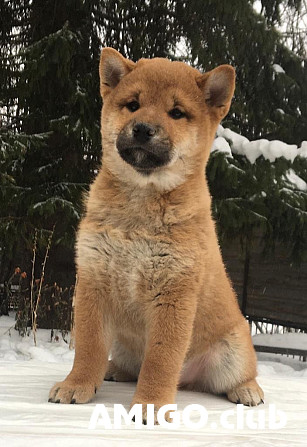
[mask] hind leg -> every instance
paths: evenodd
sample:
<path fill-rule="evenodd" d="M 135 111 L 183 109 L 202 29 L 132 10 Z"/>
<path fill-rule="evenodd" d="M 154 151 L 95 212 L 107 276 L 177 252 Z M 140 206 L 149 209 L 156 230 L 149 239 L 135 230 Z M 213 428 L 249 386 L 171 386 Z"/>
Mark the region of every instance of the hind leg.
<path fill-rule="evenodd" d="M 137 377 L 122 369 L 116 365 L 113 361 L 114 360 L 109 360 L 108 365 L 108 370 L 106 374 L 104 379 L 105 381 L 126 382 L 135 382 L 137 379 Z"/>
<path fill-rule="evenodd" d="M 227 396 L 230 401 L 239 404 L 243 404 L 249 406 L 255 406 L 261 404 L 259 403 L 264 403 L 264 395 L 263 391 L 255 379 L 247 381 L 228 392 Z"/>
<path fill-rule="evenodd" d="M 217 394 L 226 394 L 230 402 L 241 403 L 248 406 L 254 406 L 263 402 L 264 395 L 262 390 L 255 379 L 257 374 L 256 367 L 256 356 L 250 336 L 248 323 L 243 319 L 242 322 L 229 333 L 216 343 L 205 353 L 188 360 L 182 372 L 180 385 L 188 389 L 192 389 L 211 392 Z"/>
<path fill-rule="evenodd" d="M 126 382 L 130 382 L 137 381 L 141 365 L 142 359 L 141 360 L 142 354 L 141 350 L 132 351 L 127 348 L 127 344 L 131 347 L 131 343 L 128 344 L 126 340 L 120 340 L 116 339 L 112 347 L 111 351 L 111 355 L 112 359 L 109 360 L 107 373 L 106 374 L 104 380 L 109 381 Z M 136 342 L 133 346 L 137 346 Z"/>

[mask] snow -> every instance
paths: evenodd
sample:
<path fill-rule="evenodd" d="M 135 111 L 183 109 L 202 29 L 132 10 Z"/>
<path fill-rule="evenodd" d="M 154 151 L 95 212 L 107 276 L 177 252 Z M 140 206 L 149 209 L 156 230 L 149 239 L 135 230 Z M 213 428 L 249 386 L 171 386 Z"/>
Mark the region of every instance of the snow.
<path fill-rule="evenodd" d="M 285 70 L 278 64 L 273 64 L 273 66 L 272 66 L 274 71 L 276 72 L 274 73 L 285 73 Z"/>
<path fill-rule="evenodd" d="M 236 146 L 236 145 L 240 146 L 242 144 L 249 142 L 249 140 L 245 137 L 236 133 L 237 132 L 231 131 L 231 130 L 227 128 L 222 131 L 221 128 L 222 127 L 221 124 L 219 128 L 220 134 L 220 136 L 222 136 L 227 139 L 231 140 L 232 143 Z"/>
<path fill-rule="evenodd" d="M 247 138 L 229 129 L 219 125 L 217 132 L 217 136 L 213 143 L 211 151 L 215 151 L 226 152 L 231 157 L 233 153 L 245 156 L 251 164 L 254 164 L 257 159 L 262 156 L 271 162 L 275 162 L 278 158 L 283 157 L 292 162 L 298 156 L 303 157 L 307 157 L 307 141 L 303 141 L 299 149 L 297 145 L 291 144 L 291 145 L 278 140 L 274 140 L 270 141 L 266 139 L 262 139 L 251 141 Z"/>
<path fill-rule="evenodd" d="M 213 145 L 211 149 L 212 152 L 216 150 L 220 152 L 226 153 L 227 155 L 228 156 L 232 158 L 232 154 L 231 149 L 229 144 L 225 138 L 221 137 L 217 137 L 214 141 Z"/>
<path fill-rule="evenodd" d="M 2 330 L 5 328 L 10 328 L 14 327 L 15 323 L 11 316 L 6 316 L 4 315 L 0 317 L 0 336 L 2 335 L 4 331 Z"/>
<path fill-rule="evenodd" d="M 176 400 L 179 411 L 191 403 L 199 404 L 205 407 L 208 413 L 208 424 L 202 429 L 189 429 L 182 425 L 178 429 L 170 430 L 157 426 L 150 430 L 144 426 L 141 430 L 135 430 L 134 425 L 124 426 L 121 430 L 97 428 L 93 430 L 88 429 L 89 421 L 96 403 L 105 404 L 112 421 L 114 403 L 121 403 L 128 409 L 135 390 L 135 384 L 127 383 L 104 382 L 93 401 L 85 405 L 58 405 L 47 402 L 49 389 L 57 381 L 62 380 L 71 369 L 74 354 L 58 333 L 58 341 L 50 342 L 50 330 L 39 329 L 37 335 L 38 345 L 35 349 L 31 335 L 22 339 L 13 328 L 15 318 L 11 317 L 0 317 L 0 415 L 1 445 L 14 446 L 38 446 L 75 447 L 87 445 L 91 446 L 166 446 L 239 446 L 243 447 L 282 446 L 301 447 L 306 445 L 307 414 L 306 410 L 307 390 L 307 364 L 295 360 L 291 365 L 284 363 L 282 358 L 278 355 L 278 361 L 274 361 L 274 355 L 260 354 L 258 367 L 260 384 L 265 390 L 265 404 L 254 409 L 244 408 L 245 412 L 254 411 L 254 420 L 262 409 L 268 412 L 269 405 L 273 404 L 287 415 L 286 427 L 274 430 L 267 427 L 263 429 L 237 428 L 222 428 L 220 422 L 221 412 L 237 410 L 237 406 L 227 401 L 224 397 L 195 392 L 179 391 Z M 200 416 L 192 415 L 191 420 L 197 421 Z M 292 340 L 291 345 L 298 342 Z M 217 423 L 217 429 L 212 425 Z M 288 334 L 297 336 L 302 334 Z"/>
<path fill-rule="evenodd" d="M 303 141 L 300 148 L 298 150 L 299 155 L 302 157 L 303 157 L 307 158 L 307 141 Z"/>
<path fill-rule="evenodd" d="M 287 179 L 299 189 L 303 191 L 306 191 L 307 189 L 307 183 L 294 172 L 293 169 L 289 169 L 286 174 Z"/>
<path fill-rule="evenodd" d="M 12 317 L 0 316 L 0 361 L 7 359 L 8 356 L 13 356 L 18 360 L 39 360 L 43 362 L 62 363 L 64 362 L 71 363 L 74 357 L 74 352 L 69 350 L 67 344 L 62 338 L 61 334 L 59 334 L 59 341 L 56 343 L 50 343 L 50 335 L 51 331 L 47 330 L 39 330 L 39 334 L 37 346 L 34 346 L 33 337 L 28 336 L 24 337 L 20 337 L 18 333 L 14 328 L 15 321 Z"/>
<path fill-rule="evenodd" d="M 298 155 L 297 150 L 297 146 L 295 145 L 290 145 L 286 143 L 282 142 L 278 140 L 274 140 L 269 142 L 265 150 L 262 151 L 264 158 L 268 159 L 272 162 L 273 162 L 278 158 L 283 156 L 284 157 L 292 162 L 293 162 L 294 158 Z"/>
<path fill-rule="evenodd" d="M 307 350 L 307 333 L 285 333 L 283 334 L 258 334 L 253 336 L 253 340 L 254 344 L 262 345 L 265 346 L 285 348 L 290 348 L 303 349 Z"/>
<path fill-rule="evenodd" d="M 257 140 L 255 141 L 249 141 L 243 144 L 240 152 L 237 152 L 245 155 L 248 160 L 249 160 L 251 164 L 254 164 L 257 158 L 261 155 L 267 151 L 269 143 L 268 140 Z M 236 152 L 235 148 L 233 152 Z"/>

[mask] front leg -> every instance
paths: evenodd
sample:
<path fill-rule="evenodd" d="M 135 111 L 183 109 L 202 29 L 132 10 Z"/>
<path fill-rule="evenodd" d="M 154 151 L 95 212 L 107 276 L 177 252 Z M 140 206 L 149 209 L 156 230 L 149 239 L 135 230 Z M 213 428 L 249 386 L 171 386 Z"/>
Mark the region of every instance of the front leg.
<path fill-rule="evenodd" d="M 167 293 L 161 293 L 153 300 L 147 309 L 147 322 L 148 326 L 146 350 L 139 377 L 136 392 L 131 405 L 143 403 L 143 414 L 146 423 L 146 404 L 155 404 L 155 413 L 161 406 L 173 403 L 175 398 L 180 374 L 187 351 L 190 343 L 196 307 L 196 295 L 188 292 L 184 288 L 177 285 L 176 289 Z"/>
<path fill-rule="evenodd" d="M 64 381 L 56 383 L 50 391 L 49 398 L 49 402 L 60 403 L 86 403 L 93 397 L 97 389 L 102 383 L 108 364 L 108 353 L 110 345 L 110 334 L 104 322 L 103 313 L 105 309 L 105 297 L 103 291 L 95 289 L 92 282 L 81 274 L 79 276 L 76 293 L 75 312 L 75 357 L 72 371 L 69 374 Z"/>

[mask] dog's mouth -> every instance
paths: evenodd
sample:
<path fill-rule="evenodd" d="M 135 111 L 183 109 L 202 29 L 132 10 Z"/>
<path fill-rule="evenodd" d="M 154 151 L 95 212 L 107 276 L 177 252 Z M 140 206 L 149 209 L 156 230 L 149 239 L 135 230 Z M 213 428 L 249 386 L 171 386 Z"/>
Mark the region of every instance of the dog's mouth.
<path fill-rule="evenodd" d="M 116 146 L 119 154 L 124 161 L 133 167 L 136 171 L 145 176 L 147 176 L 157 169 L 166 165 L 171 161 L 171 151 L 169 145 L 158 142 L 155 145 L 151 142 L 138 145 L 135 145 L 135 141 L 123 135 L 119 135 L 116 142 Z"/>

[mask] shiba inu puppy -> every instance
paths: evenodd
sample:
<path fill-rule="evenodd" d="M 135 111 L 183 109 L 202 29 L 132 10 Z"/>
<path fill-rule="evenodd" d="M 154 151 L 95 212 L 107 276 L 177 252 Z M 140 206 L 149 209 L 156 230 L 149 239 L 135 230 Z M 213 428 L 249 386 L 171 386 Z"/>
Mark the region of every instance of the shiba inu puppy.
<path fill-rule="evenodd" d="M 263 392 L 256 381 L 256 358 L 247 324 L 239 309 L 236 297 L 225 271 L 211 214 L 211 200 L 205 176 L 205 168 L 218 124 L 228 112 L 234 91 L 235 75 L 232 67 L 224 65 L 204 74 L 186 64 L 159 58 L 134 62 L 126 59 L 112 48 L 102 50 L 100 65 L 100 85 L 103 104 L 101 121 L 103 148 L 102 167 L 90 190 L 85 216 L 81 222 L 77 239 L 77 257 L 78 281 L 75 306 L 76 348 L 73 369 L 64 381 L 56 384 L 50 391 L 49 401 L 59 403 L 86 403 L 92 398 L 103 380 L 138 381 L 132 404 L 155 404 L 155 409 L 174 402 L 177 387 L 200 390 L 227 395 L 230 401 L 253 406 L 263 401 Z"/>

